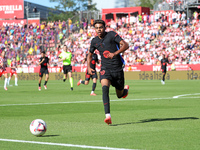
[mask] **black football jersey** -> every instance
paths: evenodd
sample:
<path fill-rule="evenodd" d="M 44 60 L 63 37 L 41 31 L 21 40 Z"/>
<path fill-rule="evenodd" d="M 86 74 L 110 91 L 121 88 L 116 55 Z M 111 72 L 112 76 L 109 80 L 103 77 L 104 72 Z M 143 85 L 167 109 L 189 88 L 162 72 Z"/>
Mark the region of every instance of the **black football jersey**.
<path fill-rule="evenodd" d="M 166 69 L 167 65 L 169 62 L 167 58 L 163 59 L 161 59 L 161 65 L 162 67 L 160 68 L 165 69 Z"/>
<path fill-rule="evenodd" d="M 97 49 L 100 53 L 101 58 L 101 62 L 102 68 L 111 70 L 116 71 L 122 70 L 123 69 L 122 67 L 123 63 L 121 59 L 120 55 L 114 56 L 113 59 L 109 59 L 107 56 L 108 53 L 113 53 L 117 51 L 120 46 L 119 45 L 121 44 L 119 44 L 122 39 L 116 32 L 112 31 L 108 32 L 105 32 L 105 34 L 104 38 L 100 39 L 97 35 L 96 37 L 92 39 L 90 49 L 89 51 L 92 53 Z"/>
<path fill-rule="evenodd" d="M 41 68 L 46 69 L 47 69 L 47 65 L 49 62 L 49 58 L 48 57 L 44 57 L 45 60 L 42 62 L 41 67 Z M 39 62 L 41 62 L 43 59 L 43 57 L 41 57 Z"/>

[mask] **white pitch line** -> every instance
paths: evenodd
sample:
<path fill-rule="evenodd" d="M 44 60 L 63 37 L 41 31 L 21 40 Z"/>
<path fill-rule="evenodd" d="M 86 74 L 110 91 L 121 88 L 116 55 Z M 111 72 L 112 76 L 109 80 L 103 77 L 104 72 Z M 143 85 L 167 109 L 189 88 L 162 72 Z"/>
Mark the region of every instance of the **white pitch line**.
<path fill-rule="evenodd" d="M 173 98 L 177 98 L 186 96 L 195 95 L 200 95 L 200 93 L 196 93 L 192 94 L 185 94 L 181 95 L 173 96 Z"/>
<path fill-rule="evenodd" d="M 7 139 L 0 139 L 0 141 L 10 142 L 25 143 L 36 144 L 47 145 L 60 146 L 69 147 L 84 148 L 94 149 L 109 150 L 137 150 L 135 149 L 130 149 L 120 148 L 106 147 L 96 146 L 80 145 L 69 144 L 61 143 L 56 143 L 46 142 L 30 141 L 21 140 Z"/>
<path fill-rule="evenodd" d="M 183 98 L 189 98 L 194 99 L 199 98 L 200 100 L 200 97 L 180 97 Z"/>
<path fill-rule="evenodd" d="M 97 100 L 93 101 L 79 101 L 63 102 L 58 102 L 42 103 L 35 103 L 19 104 L 1 104 L 0 107 L 9 106 L 23 106 L 32 105 L 30 106 L 35 105 L 42 105 L 57 104 L 66 104 L 81 103 L 91 103 L 98 102 L 102 102 L 102 100 Z M 172 99 L 172 97 L 168 97 L 164 98 L 155 98 L 139 99 L 122 99 L 124 100 L 120 99 L 122 100 L 118 99 L 114 100 L 109 100 L 112 101 L 120 101 L 118 102 L 125 101 L 134 101 L 145 100 L 143 101 L 148 100 L 159 100 L 168 99 Z"/>
<path fill-rule="evenodd" d="M 66 104 L 81 103 L 89 103 L 102 102 L 102 100 L 96 100 L 94 101 L 79 101 L 63 102 L 58 102 L 42 103 L 35 103 L 19 104 L 1 104 L 0 107 L 13 106 L 27 106 L 40 105 L 44 105 L 59 104 Z M 142 101 L 157 100 L 162 100 L 166 99 L 179 98 L 181 96 L 182 96 L 184 95 L 178 95 L 178 97 L 176 96 L 171 97 L 159 98 L 154 98 L 138 99 L 123 99 L 109 100 L 112 101 L 118 102 L 125 101 Z M 185 94 L 184 96 L 191 95 L 200 95 L 200 93 L 197 93 L 193 94 Z M 198 97 L 186 97 L 189 98 L 200 98 Z M 185 97 L 181 97 L 183 98 Z"/>

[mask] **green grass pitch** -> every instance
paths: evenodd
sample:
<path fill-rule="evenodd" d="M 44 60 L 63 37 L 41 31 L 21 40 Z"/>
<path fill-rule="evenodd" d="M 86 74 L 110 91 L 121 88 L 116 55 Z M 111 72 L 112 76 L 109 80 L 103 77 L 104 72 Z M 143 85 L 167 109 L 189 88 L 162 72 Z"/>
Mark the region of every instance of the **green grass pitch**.
<path fill-rule="evenodd" d="M 161 82 L 157 80 L 151 81 L 130 81 L 125 81 L 130 85 L 129 96 L 125 99 L 117 99 L 113 86 L 110 90 L 112 125 L 108 125 L 103 122 L 105 118 L 102 97 L 101 87 L 99 81 L 95 92 L 98 96 L 89 96 L 92 88 L 92 83 L 86 86 L 84 85 L 76 86 L 77 81 L 74 81 L 74 91 L 70 91 L 69 82 L 55 81 L 49 81 L 47 85 L 49 90 L 44 90 L 38 91 L 38 81 L 19 81 L 18 87 L 12 86 L 8 86 L 8 91 L 4 91 L 3 86 L 3 80 L 0 84 L 0 150 L 12 150 L 16 149 L 23 150 L 33 150 L 38 149 L 47 150 L 54 149 L 58 150 L 65 149 L 71 150 L 88 149 L 107 149 L 112 148 L 158 150 L 200 150 L 200 143 L 200 80 L 180 81 L 181 80 L 171 81 L 166 81 L 166 85 L 161 85 Z M 47 125 L 47 131 L 43 137 L 36 137 L 31 134 L 29 130 L 30 122 L 35 119 L 43 119 Z M 44 142 L 41 144 L 10 141 L 11 139 L 14 140 Z M 57 145 L 54 143 L 68 144 L 72 144 L 73 147 Z M 82 148 L 76 145 L 85 145 L 89 147 Z M 44 144 L 46 142 L 54 144 Z M 10 84 L 14 84 L 12 80 Z M 7 138 L 9 141 L 4 141 Z M 172 97 L 177 96 L 177 98 Z"/>

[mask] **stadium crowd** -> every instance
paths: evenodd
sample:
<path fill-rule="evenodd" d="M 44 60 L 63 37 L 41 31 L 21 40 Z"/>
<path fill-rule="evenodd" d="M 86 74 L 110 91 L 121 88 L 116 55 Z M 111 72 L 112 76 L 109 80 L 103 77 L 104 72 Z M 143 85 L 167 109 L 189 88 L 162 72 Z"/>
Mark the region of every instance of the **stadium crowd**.
<path fill-rule="evenodd" d="M 176 13 L 169 12 L 168 14 L 160 14 L 156 13 L 151 15 L 144 14 L 136 16 L 125 16 L 116 20 L 117 21 L 111 20 L 107 23 L 107 31 L 114 30 L 129 43 L 129 49 L 123 55 L 127 65 L 150 65 L 155 64 L 160 65 L 160 61 L 162 57 L 162 54 L 166 54 L 170 62 L 177 64 L 200 64 L 200 23 L 198 19 L 198 14 L 196 11 L 192 18 L 186 18 L 186 14 L 178 12 Z M 45 49 L 50 59 L 50 66 L 59 66 L 58 57 L 62 50 L 62 46 L 65 44 L 72 53 L 73 57 L 72 65 L 77 66 L 75 65 L 81 64 L 89 48 L 91 40 L 96 34 L 92 23 L 87 25 L 87 21 L 81 22 L 80 23 L 76 22 L 73 25 L 72 21 L 68 21 L 68 25 L 65 21 L 61 22 L 58 22 L 53 22 L 43 23 L 39 25 L 29 25 L 27 29 L 22 26 L 12 26 L 0 27 L 0 47 L 2 50 L 4 46 L 6 50 L 8 58 L 16 57 L 21 66 L 36 66 L 40 57 L 40 51 Z M 51 49 L 51 47 L 55 47 L 55 43 L 57 45 L 55 49 Z M 67 36 L 68 31 L 71 33 Z"/>

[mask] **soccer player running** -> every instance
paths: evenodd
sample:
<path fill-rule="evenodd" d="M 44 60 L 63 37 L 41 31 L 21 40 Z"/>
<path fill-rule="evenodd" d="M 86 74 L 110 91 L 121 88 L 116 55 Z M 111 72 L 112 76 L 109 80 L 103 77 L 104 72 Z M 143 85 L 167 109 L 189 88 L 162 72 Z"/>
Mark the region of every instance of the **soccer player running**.
<path fill-rule="evenodd" d="M 95 70 L 90 67 L 90 63 L 92 59 L 93 54 L 96 49 L 100 52 L 101 58 L 101 63 L 100 80 L 102 87 L 102 91 L 103 95 L 102 96 L 104 105 L 104 109 L 106 118 L 105 118 L 104 122 L 108 124 L 112 124 L 110 112 L 110 104 L 109 91 L 110 85 L 114 86 L 116 91 L 116 94 L 118 98 L 125 98 L 128 94 L 129 87 L 127 84 L 124 88 L 124 81 L 123 62 L 122 62 L 120 54 L 129 48 L 129 45 L 116 33 L 112 31 L 108 32 L 105 31 L 105 22 L 102 20 L 95 20 L 94 24 L 95 30 L 98 36 L 92 39 L 88 56 L 87 61 L 88 73 L 92 75 L 93 75 Z M 119 51 L 118 47 L 120 47 Z"/>
<path fill-rule="evenodd" d="M 2 51 L 0 58 L 0 78 L 3 74 L 5 78 L 4 84 L 4 88 L 7 92 L 7 86 L 8 78 L 8 74 L 6 70 L 7 64 L 7 59 L 5 55 L 6 55 L 6 52 L 4 51 Z"/>
<path fill-rule="evenodd" d="M 8 86 L 13 75 L 15 76 L 15 86 L 18 86 L 18 82 L 17 84 L 18 81 L 16 69 L 17 69 L 17 62 L 15 57 L 14 57 L 10 65 L 10 77 L 8 79 L 8 84 L 7 82 Z"/>
<path fill-rule="evenodd" d="M 71 88 L 71 91 L 73 91 L 73 85 L 72 70 L 71 62 L 72 58 L 72 54 L 71 52 L 67 52 L 67 47 L 65 44 L 63 47 L 63 51 L 64 52 L 60 53 L 58 61 L 60 62 L 63 61 L 63 68 L 64 76 L 63 81 L 65 82 L 67 77 L 67 73 L 68 75 Z"/>
<path fill-rule="evenodd" d="M 40 71 L 39 74 L 39 85 L 38 90 L 41 91 L 41 83 L 43 75 L 44 73 L 45 75 L 45 80 L 44 87 L 46 91 L 47 87 L 46 85 L 48 81 L 49 77 L 48 66 L 49 62 L 49 58 L 45 56 L 45 51 L 42 51 L 41 53 L 41 57 L 39 61 L 39 65 L 41 65 Z"/>
<path fill-rule="evenodd" d="M 163 78 L 162 78 L 161 82 L 164 86 L 165 82 L 165 77 L 167 70 L 167 64 L 169 63 L 168 58 L 167 59 L 163 53 L 163 58 L 161 60 L 161 69 L 163 74 Z"/>
<path fill-rule="evenodd" d="M 96 96 L 96 94 L 94 92 L 96 87 L 97 77 L 96 68 L 95 70 L 96 66 L 96 63 L 100 63 L 99 62 L 97 54 L 93 53 L 91 63 L 90 61 L 90 66 L 94 71 L 94 75 L 92 75 L 88 74 L 88 72 L 87 70 L 85 76 L 85 80 L 84 82 L 81 78 L 77 84 L 79 86 L 81 84 L 88 85 L 91 77 L 93 81 L 93 83 L 92 90 L 90 95 Z M 87 60 L 87 59 L 88 53 L 82 63 L 84 64 Z"/>

